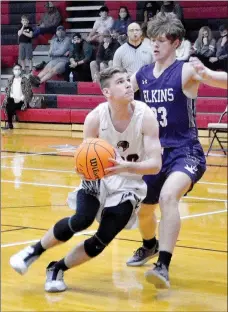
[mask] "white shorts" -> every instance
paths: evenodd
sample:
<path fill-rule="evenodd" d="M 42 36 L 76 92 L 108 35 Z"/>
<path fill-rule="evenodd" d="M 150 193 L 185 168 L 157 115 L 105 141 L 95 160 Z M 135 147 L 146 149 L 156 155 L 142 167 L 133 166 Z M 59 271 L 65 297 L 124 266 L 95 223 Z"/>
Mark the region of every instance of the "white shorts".
<path fill-rule="evenodd" d="M 94 196 L 99 200 L 100 204 L 100 208 L 95 219 L 100 223 L 101 217 L 101 213 L 105 207 L 111 207 L 116 206 L 126 201 L 130 200 L 133 206 L 133 212 L 131 217 L 125 228 L 128 229 L 137 228 L 137 213 L 140 207 L 140 204 L 146 196 L 147 192 L 147 185 L 139 175 L 139 179 L 130 179 L 131 178 L 117 175 L 111 177 L 105 178 L 98 181 L 82 181 L 79 187 L 72 192 L 68 194 L 67 202 L 70 209 L 77 210 L 76 204 L 77 192 L 82 188 L 86 190 L 90 194 Z"/>

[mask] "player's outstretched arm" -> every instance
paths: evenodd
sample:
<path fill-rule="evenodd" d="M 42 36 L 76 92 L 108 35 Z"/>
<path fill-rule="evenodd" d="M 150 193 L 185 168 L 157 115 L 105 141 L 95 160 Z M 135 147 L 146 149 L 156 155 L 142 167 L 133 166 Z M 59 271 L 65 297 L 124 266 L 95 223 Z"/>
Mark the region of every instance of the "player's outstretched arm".
<path fill-rule="evenodd" d="M 157 174 L 161 169 L 162 162 L 161 155 L 161 147 L 159 137 L 159 128 L 158 123 L 152 111 L 147 107 L 143 119 L 143 132 L 144 148 L 148 159 L 140 162 L 134 162 L 124 161 L 120 159 L 112 159 L 114 166 L 109 168 L 105 169 L 106 175 L 110 175 L 119 174 L 125 172 L 137 174 L 142 175 Z"/>
<path fill-rule="evenodd" d="M 135 92 L 139 89 L 138 84 L 136 78 L 136 73 L 134 73 L 130 78 L 134 92 Z"/>
<path fill-rule="evenodd" d="M 99 132 L 99 116 L 97 111 L 95 110 L 93 110 L 87 115 L 84 124 L 83 135 L 84 139 L 91 138 L 98 138 Z"/>
<path fill-rule="evenodd" d="M 192 71 L 192 79 L 198 81 L 199 81 L 207 85 L 220 88 L 227 89 L 228 83 L 227 76 L 228 76 L 226 72 L 222 72 L 214 71 L 211 70 L 205 66 L 203 64 L 198 58 L 192 57 L 189 63 L 190 67 L 190 71 Z"/>

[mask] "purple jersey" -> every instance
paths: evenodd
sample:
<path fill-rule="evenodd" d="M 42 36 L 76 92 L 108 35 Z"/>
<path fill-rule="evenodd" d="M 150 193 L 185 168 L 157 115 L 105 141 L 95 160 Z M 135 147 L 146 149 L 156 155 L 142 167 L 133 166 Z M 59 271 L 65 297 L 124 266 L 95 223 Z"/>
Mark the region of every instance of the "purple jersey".
<path fill-rule="evenodd" d="M 136 78 L 141 95 L 141 100 L 147 104 L 152 109 L 156 116 L 159 123 L 159 127 L 160 139 L 162 147 L 177 147 L 188 144 L 189 142 L 198 140 L 198 132 L 196 126 L 194 115 L 193 101 L 184 94 L 182 90 L 182 70 L 184 62 L 180 61 L 176 61 L 171 65 L 156 79 L 153 74 L 154 64 L 147 65 L 141 68 L 136 74 Z"/>

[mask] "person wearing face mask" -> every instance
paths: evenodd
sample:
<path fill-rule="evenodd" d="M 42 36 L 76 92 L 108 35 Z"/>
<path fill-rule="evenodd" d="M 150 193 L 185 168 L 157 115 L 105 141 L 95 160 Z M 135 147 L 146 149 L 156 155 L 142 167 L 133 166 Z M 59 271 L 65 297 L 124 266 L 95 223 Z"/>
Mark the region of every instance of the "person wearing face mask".
<path fill-rule="evenodd" d="M 120 44 L 122 44 L 126 42 L 127 36 L 127 28 L 128 26 L 131 22 L 131 18 L 127 7 L 125 6 L 121 6 L 119 10 L 118 19 L 114 21 L 113 27 L 112 27 L 111 31 L 114 33 L 118 40 Z"/>
<path fill-rule="evenodd" d="M 70 60 L 67 64 L 66 63 L 64 77 L 66 81 L 70 81 L 69 77 L 71 72 L 72 72 L 73 76 L 73 81 L 91 81 L 90 71 L 89 64 L 92 58 L 93 53 L 93 49 L 92 45 L 83 39 L 81 38 L 81 34 L 79 33 L 75 33 L 72 40 L 72 43 L 69 56 Z"/>
<path fill-rule="evenodd" d="M 210 28 L 206 26 L 203 26 L 199 31 L 198 37 L 193 46 L 193 49 L 194 51 L 192 55 L 198 58 L 202 61 L 204 65 L 210 68 L 209 58 L 213 56 L 215 53 L 215 48 L 216 42 L 213 36 L 212 32 Z"/>
<path fill-rule="evenodd" d="M 24 76 L 22 76 L 22 69 L 21 65 L 17 64 L 13 67 L 13 76 L 9 79 L 7 88 L 6 89 L 6 95 L 3 101 L 2 106 L 8 118 L 8 124 L 7 128 L 12 129 L 13 129 L 13 125 L 12 120 L 13 116 L 15 115 L 17 110 L 25 110 L 28 106 L 33 96 L 32 87 L 29 80 Z"/>
<path fill-rule="evenodd" d="M 114 21 L 112 17 L 107 14 L 109 14 L 109 10 L 108 7 L 104 6 L 102 6 L 99 11 L 99 16 L 96 20 L 93 26 L 93 28 L 87 39 L 88 42 L 93 42 L 97 43 L 102 42 L 103 38 L 102 37 L 102 33 L 107 30 L 109 30 L 112 28 Z"/>
<path fill-rule="evenodd" d="M 103 38 L 103 42 L 99 45 L 96 57 L 96 60 L 91 62 L 90 65 L 91 74 L 93 82 L 98 82 L 99 80 L 99 72 L 113 65 L 113 59 L 115 51 L 120 47 L 120 46 L 119 42 L 115 39 L 112 38 L 111 33 L 110 31 L 106 31 L 102 34 Z"/>
<path fill-rule="evenodd" d="M 209 60 L 210 64 L 210 68 L 214 70 L 223 70 L 227 72 L 228 72 L 228 26 L 226 25 L 222 25 L 219 27 L 220 37 L 216 44 L 216 54 L 214 57 L 210 57 Z"/>
<path fill-rule="evenodd" d="M 62 19 L 60 14 L 58 10 L 51 1 L 47 1 L 45 5 L 45 7 L 47 10 L 47 11 L 41 18 L 41 19 L 38 24 L 34 29 L 33 37 L 35 38 L 39 36 L 47 33 L 54 34 L 56 30 L 56 27 L 60 24 Z"/>
<path fill-rule="evenodd" d="M 63 74 L 65 71 L 65 67 L 68 60 L 69 53 L 71 42 L 70 38 L 66 36 L 65 28 L 62 26 L 58 26 L 56 32 L 56 37 L 52 39 L 49 51 L 49 55 L 51 58 L 51 60 L 45 67 L 38 75 L 39 76 L 30 75 L 30 80 L 32 84 L 36 87 L 39 87 L 40 84 L 48 80 L 52 77 L 57 74 Z"/>

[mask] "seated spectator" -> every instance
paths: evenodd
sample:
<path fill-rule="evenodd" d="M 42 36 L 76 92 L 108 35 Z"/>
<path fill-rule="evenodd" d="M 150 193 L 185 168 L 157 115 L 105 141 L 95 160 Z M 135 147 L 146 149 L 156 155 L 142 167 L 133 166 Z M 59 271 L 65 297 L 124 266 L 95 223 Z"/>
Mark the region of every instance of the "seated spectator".
<path fill-rule="evenodd" d="M 152 48 L 151 42 L 147 35 L 147 27 L 148 23 L 144 23 L 141 25 L 142 33 L 142 42 L 146 44 L 151 48 Z"/>
<path fill-rule="evenodd" d="M 163 3 L 160 10 L 163 13 L 171 13 L 171 12 L 175 14 L 179 20 L 183 23 L 184 19 L 183 10 L 180 5 L 177 1 L 163 1 Z"/>
<path fill-rule="evenodd" d="M 142 41 L 142 31 L 138 23 L 131 23 L 128 27 L 128 41 L 116 50 L 113 61 L 113 66 L 118 67 L 124 68 L 131 75 L 138 71 L 143 65 L 149 64 L 153 62 L 152 51 L 151 47 L 146 44 Z"/>
<path fill-rule="evenodd" d="M 160 8 L 160 7 L 157 2 L 158 1 L 148 1 L 150 2 L 146 2 L 144 8 L 144 23 L 148 23 L 152 18 L 153 17 L 159 12 Z"/>
<path fill-rule="evenodd" d="M 13 77 L 10 78 L 8 82 L 8 86 L 6 88 L 6 95 L 3 101 L 2 106 L 6 113 L 8 121 L 8 125 L 7 128 L 12 129 L 13 129 L 13 125 L 12 120 L 13 116 L 15 115 L 17 110 L 25 110 L 28 106 L 33 96 L 32 87 L 29 80 L 24 76 L 22 76 L 22 69 L 21 65 L 17 64 L 13 67 Z"/>
<path fill-rule="evenodd" d="M 99 80 L 99 72 L 113 65 L 113 59 L 115 51 L 120 47 L 120 46 L 119 42 L 115 39 L 112 38 L 110 31 L 106 31 L 103 35 L 103 42 L 99 45 L 96 57 L 96 60 L 91 62 L 90 65 L 91 74 L 93 82 L 98 82 Z"/>
<path fill-rule="evenodd" d="M 31 27 L 30 25 L 29 27 L 29 20 L 27 16 L 23 15 L 21 18 L 21 22 L 22 26 L 18 31 L 19 43 L 19 58 L 22 68 L 23 73 L 25 73 L 25 63 L 27 59 L 29 63 L 29 70 L 32 71 L 32 57 L 33 59 L 32 43 L 33 31 Z"/>
<path fill-rule="evenodd" d="M 210 65 L 209 62 L 209 58 L 215 54 L 215 46 L 216 42 L 213 36 L 212 32 L 210 28 L 206 26 L 203 26 L 199 31 L 198 37 L 194 44 L 193 49 L 194 51 L 192 56 L 195 56 L 199 58 L 204 64 L 204 65 L 208 67 Z"/>
<path fill-rule="evenodd" d="M 184 38 L 183 39 L 180 45 L 176 50 L 176 59 L 180 61 L 188 61 L 190 57 L 191 53 L 191 42 L 188 40 Z"/>
<path fill-rule="evenodd" d="M 57 26 L 60 24 L 62 19 L 60 14 L 58 10 L 51 1 L 48 1 L 45 5 L 46 9 L 47 7 L 47 12 L 43 15 L 38 25 L 34 30 L 33 36 L 36 37 L 38 37 L 41 33 L 42 35 L 47 33 L 50 34 L 55 34 Z"/>
<path fill-rule="evenodd" d="M 34 86 L 39 87 L 40 84 L 48 80 L 56 74 L 61 74 L 65 72 L 65 67 L 68 60 L 71 42 L 70 38 L 66 36 L 65 30 L 63 26 L 58 26 L 56 32 L 56 37 L 52 39 L 49 51 L 49 55 L 51 59 L 42 71 L 36 76 L 31 75 L 30 78 L 31 82 Z"/>
<path fill-rule="evenodd" d="M 113 25 L 114 21 L 112 17 L 107 14 L 109 14 L 109 10 L 108 7 L 104 6 L 102 6 L 99 11 L 99 13 L 100 17 L 97 18 L 94 24 L 93 29 L 87 38 L 87 41 L 90 42 L 102 42 L 103 40 L 102 36 L 103 32 L 111 29 Z"/>
<path fill-rule="evenodd" d="M 112 27 L 111 31 L 112 31 L 119 42 L 121 44 L 125 43 L 127 39 L 127 28 L 128 26 L 131 22 L 131 18 L 127 7 L 125 6 L 121 6 L 119 10 L 118 17 L 118 19 L 114 21 L 113 27 Z"/>
<path fill-rule="evenodd" d="M 64 76 L 66 81 L 70 81 L 70 74 L 72 71 L 73 77 L 73 81 L 91 81 L 90 69 L 89 64 L 91 60 L 93 53 L 93 48 L 91 44 L 82 39 L 80 33 L 75 33 L 73 37 L 72 44 L 69 57 L 70 57 L 70 61 L 66 64 Z"/>
<path fill-rule="evenodd" d="M 213 70 L 223 70 L 227 72 L 228 72 L 228 26 L 226 25 L 221 25 L 219 29 L 220 34 L 220 38 L 218 40 L 216 44 L 216 54 L 214 57 L 210 57 L 209 60 L 210 64 L 211 63 L 209 67 L 210 68 Z"/>

